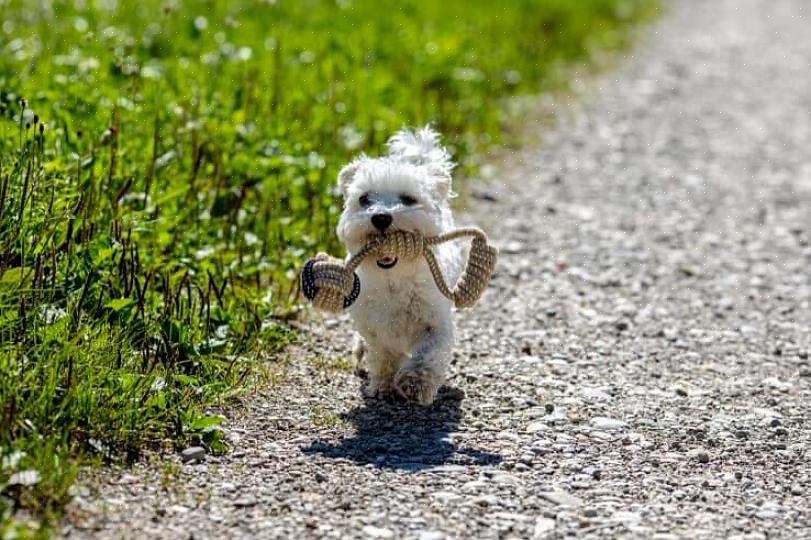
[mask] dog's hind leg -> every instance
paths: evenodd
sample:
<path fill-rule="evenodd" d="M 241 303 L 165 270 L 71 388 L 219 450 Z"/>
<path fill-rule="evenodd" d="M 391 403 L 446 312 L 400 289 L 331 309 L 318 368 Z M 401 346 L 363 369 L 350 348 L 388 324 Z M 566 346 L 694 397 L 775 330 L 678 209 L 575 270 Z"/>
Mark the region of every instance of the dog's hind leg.
<path fill-rule="evenodd" d="M 406 360 L 400 368 L 394 378 L 394 386 L 399 393 L 409 400 L 425 406 L 433 402 L 439 388 L 446 378 L 447 366 L 453 343 L 453 327 L 445 329 L 433 328 L 426 329 L 418 340 L 411 357 Z"/>

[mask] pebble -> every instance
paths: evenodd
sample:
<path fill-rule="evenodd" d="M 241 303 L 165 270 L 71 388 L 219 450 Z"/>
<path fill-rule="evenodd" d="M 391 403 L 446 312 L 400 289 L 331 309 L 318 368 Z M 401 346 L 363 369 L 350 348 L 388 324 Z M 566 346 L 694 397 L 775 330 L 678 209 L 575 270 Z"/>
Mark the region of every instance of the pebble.
<path fill-rule="evenodd" d="M 182 505 L 172 505 L 168 507 L 168 511 L 173 514 L 185 514 L 189 512 L 190 508 L 187 507 Z"/>
<path fill-rule="evenodd" d="M 533 465 L 535 460 L 535 456 L 531 453 L 523 453 L 519 458 L 519 462 L 524 464 L 527 465 Z"/>
<path fill-rule="evenodd" d="M 378 527 L 371 525 L 367 525 L 362 528 L 363 534 L 370 538 L 377 539 L 389 539 L 395 537 L 394 532 L 389 529 L 385 528 Z"/>
<path fill-rule="evenodd" d="M 698 450 L 691 452 L 691 456 L 695 458 L 698 462 L 704 464 L 709 463 L 710 459 L 708 452 L 701 450 Z"/>
<path fill-rule="evenodd" d="M 562 490 L 556 489 L 556 490 L 544 492 L 540 492 L 539 496 L 552 503 L 560 506 L 575 507 L 582 505 L 582 500 Z"/>
<path fill-rule="evenodd" d="M 254 506 L 258 504 L 258 500 L 254 496 L 250 495 L 246 495 L 236 499 L 233 503 L 233 505 L 238 508 L 245 508 Z"/>
<path fill-rule="evenodd" d="M 549 518 L 543 517 L 539 517 L 536 521 L 534 529 L 534 534 L 536 538 L 554 530 L 556 526 L 556 520 Z"/>
<path fill-rule="evenodd" d="M 606 392 L 600 389 L 596 388 L 589 387 L 585 387 L 581 389 L 580 394 L 584 399 L 594 401 L 607 401 L 611 400 L 611 396 Z"/>
<path fill-rule="evenodd" d="M 628 424 L 625 422 L 617 419 L 606 417 L 595 417 L 591 419 L 591 424 L 594 428 L 607 431 L 624 429 L 628 427 Z"/>
<path fill-rule="evenodd" d="M 616 511 L 611 515 L 611 520 L 618 523 L 628 524 L 637 523 L 642 520 L 642 516 L 639 513 L 630 511 Z"/>
<path fill-rule="evenodd" d="M 459 473 L 466 472 L 468 468 L 461 465 L 456 465 L 451 464 L 447 465 L 443 465 L 430 469 L 430 472 L 437 473 Z"/>
<path fill-rule="evenodd" d="M 522 253 L 526 249 L 524 244 L 520 242 L 512 241 L 506 243 L 499 248 L 500 252 L 507 254 L 517 254 Z"/>
<path fill-rule="evenodd" d="M 519 482 L 516 477 L 508 474 L 500 473 L 502 474 L 497 474 L 492 477 L 491 480 L 494 483 L 504 485 L 515 485 Z"/>
<path fill-rule="evenodd" d="M 440 531 L 432 530 L 425 530 L 418 533 L 418 540 L 446 540 L 447 536 L 446 534 Z"/>
<path fill-rule="evenodd" d="M 193 446 L 185 449 L 181 452 L 180 457 L 183 462 L 196 461 L 200 461 L 204 460 L 206 456 L 206 452 L 205 448 L 198 446 Z"/>
<path fill-rule="evenodd" d="M 431 494 L 431 497 L 441 502 L 446 504 L 455 502 L 461 500 L 462 496 L 456 493 L 449 491 L 439 491 Z"/>
<path fill-rule="evenodd" d="M 497 439 L 505 441 L 516 442 L 521 442 L 521 437 L 517 434 L 513 432 L 502 431 L 497 434 Z"/>

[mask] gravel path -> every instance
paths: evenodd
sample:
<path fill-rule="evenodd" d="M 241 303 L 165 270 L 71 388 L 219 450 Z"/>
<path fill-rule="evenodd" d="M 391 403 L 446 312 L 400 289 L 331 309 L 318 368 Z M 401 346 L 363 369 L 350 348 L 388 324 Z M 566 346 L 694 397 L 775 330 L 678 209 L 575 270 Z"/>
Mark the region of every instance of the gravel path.
<path fill-rule="evenodd" d="M 668 4 L 668 11 L 619 69 L 590 83 L 578 108 L 561 115 L 555 128 L 527 127 L 526 148 L 494 157 L 492 182 L 473 186 L 465 220 L 485 226 L 502 249 L 500 272 L 478 308 L 460 314 L 460 337 L 450 382 L 431 409 L 363 401 L 349 362 L 347 320 L 309 325 L 303 345 L 279 371 L 279 384 L 255 396 L 229 421 L 230 454 L 183 465 L 175 455 L 86 481 L 71 506 L 63 533 L 76 538 L 463 538 L 811 538 L 811 14 L 806 0 L 686 0 Z"/>

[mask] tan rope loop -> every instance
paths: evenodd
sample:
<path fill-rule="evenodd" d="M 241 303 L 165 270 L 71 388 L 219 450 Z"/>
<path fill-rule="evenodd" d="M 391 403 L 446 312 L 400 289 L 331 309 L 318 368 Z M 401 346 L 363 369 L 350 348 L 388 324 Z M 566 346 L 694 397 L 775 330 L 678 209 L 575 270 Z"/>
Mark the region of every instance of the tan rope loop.
<path fill-rule="evenodd" d="M 424 237 L 418 233 L 407 231 L 395 231 L 375 236 L 359 251 L 350 257 L 346 262 L 320 254 L 306 263 L 301 273 L 301 284 L 304 295 L 318 308 L 335 312 L 345 308 L 352 304 L 360 292 L 360 284 L 355 271 L 367 256 L 414 258 L 423 256 L 440 292 L 460 308 L 470 307 L 476 303 L 481 296 L 494 272 L 498 253 L 498 249 L 489 244 L 486 234 L 479 228 L 460 228 L 432 237 Z M 467 236 L 473 237 L 464 272 L 452 289 L 447 284 L 431 247 Z"/>

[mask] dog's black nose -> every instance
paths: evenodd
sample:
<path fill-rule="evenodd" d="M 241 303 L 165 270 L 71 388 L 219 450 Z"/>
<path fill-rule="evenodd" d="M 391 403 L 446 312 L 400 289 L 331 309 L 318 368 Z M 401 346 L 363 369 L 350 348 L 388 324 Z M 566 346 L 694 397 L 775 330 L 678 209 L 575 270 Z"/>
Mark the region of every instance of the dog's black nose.
<path fill-rule="evenodd" d="M 371 218 L 371 222 L 373 226 L 382 232 L 391 224 L 393 219 L 390 214 L 378 213 L 380 214 L 374 214 Z"/>

